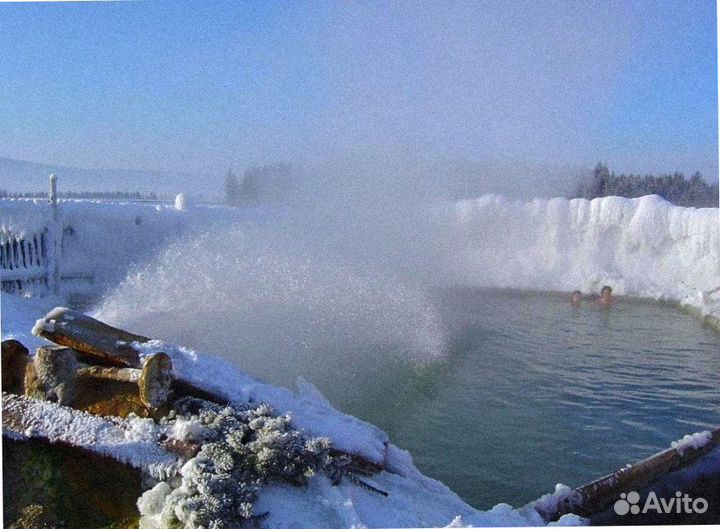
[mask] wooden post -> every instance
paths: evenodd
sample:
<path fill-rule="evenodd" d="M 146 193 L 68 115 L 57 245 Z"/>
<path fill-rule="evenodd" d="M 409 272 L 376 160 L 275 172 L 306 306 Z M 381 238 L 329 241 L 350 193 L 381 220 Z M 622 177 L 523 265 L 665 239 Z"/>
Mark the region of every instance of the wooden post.
<path fill-rule="evenodd" d="M 536 508 L 546 521 L 554 521 L 558 519 L 564 514 L 571 513 L 586 517 L 600 513 L 621 497 L 619 493 L 634 490 L 639 491 L 651 485 L 671 473 L 687 467 L 720 445 L 720 428 L 712 431 L 709 441 L 702 446 L 698 447 L 689 446 L 683 449 L 669 448 L 632 465 L 628 466 L 583 486 L 576 488 L 571 495 L 554 506 L 552 512 L 543 512 Z"/>
<path fill-rule="evenodd" d="M 59 293 L 61 247 L 62 227 L 59 220 L 58 209 L 57 186 L 57 177 L 54 173 L 49 176 L 49 203 L 52 209 L 52 217 L 49 231 L 51 235 L 50 242 L 50 260 L 48 264 L 48 277 L 52 293 L 56 295 Z"/>
<path fill-rule="evenodd" d="M 53 209 L 54 212 L 53 215 L 54 220 L 57 220 L 57 177 L 54 173 L 49 176 L 49 203 Z"/>

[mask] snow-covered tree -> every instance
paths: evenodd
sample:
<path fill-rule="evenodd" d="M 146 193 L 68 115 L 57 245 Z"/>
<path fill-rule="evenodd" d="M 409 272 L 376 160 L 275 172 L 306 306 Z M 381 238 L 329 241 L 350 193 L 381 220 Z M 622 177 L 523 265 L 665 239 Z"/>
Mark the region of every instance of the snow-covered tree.
<path fill-rule="evenodd" d="M 230 168 L 226 174 L 225 181 L 225 200 L 228 205 L 238 205 L 240 198 L 240 186 L 237 178 Z"/>
<path fill-rule="evenodd" d="M 584 184 L 578 188 L 576 195 L 588 199 L 613 195 L 631 198 L 652 194 L 656 194 L 677 205 L 697 207 L 718 207 L 718 184 L 710 184 L 705 181 L 700 173 L 696 171 L 689 180 L 680 172 L 664 174 L 658 176 L 650 175 L 630 175 L 610 173 L 606 165 L 598 163 L 591 178 Z"/>

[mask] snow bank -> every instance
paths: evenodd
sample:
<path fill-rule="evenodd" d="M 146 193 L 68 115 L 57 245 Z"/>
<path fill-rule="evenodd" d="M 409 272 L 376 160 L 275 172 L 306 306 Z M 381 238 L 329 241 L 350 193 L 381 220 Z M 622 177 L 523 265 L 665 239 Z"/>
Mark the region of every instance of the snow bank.
<path fill-rule="evenodd" d="M 633 199 L 610 197 L 594 199 L 537 199 L 530 201 L 513 201 L 498 195 L 486 195 L 475 200 L 460 201 L 444 208 L 440 217 L 446 219 L 446 258 L 457 282 L 471 285 L 540 290 L 572 291 L 578 289 L 586 293 L 597 293 L 604 284 L 610 285 L 616 294 L 676 301 L 701 308 L 707 313 L 720 312 L 720 296 L 710 292 L 720 286 L 720 253 L 718 208 L 679 208 L 654 195 Z"/>
<path fill-rule="evenodd" d="M 387 527 L 496 527 L 560 525 L 583 525 L 583 520 L 575 515 L 566 515 L 556 522 L 547 525 L 533 508 L 515 509 L 506 504 L 499 504 L 487 511 L 477 511 L 463 503 L 451 491 L 435 491 L 428 488 L 427 484 L 385 472 L 368 480 L 373 485 L 390 492 L 390 496 L 384 498 L 348 483 L 332 486 L 328 478 L 321 476 L 312 479 L 307 490 L 283 485 L 274 485 L 264 488 L 257 505 L 259 511 L 268 511 L 272 514 L 262 525 L 274 529 L 331 527 L 346 528 Z"/>
<path fill-rule="evenodd" d="M 300 381 L 298 394 L 294 394 L 290 390 L 264 383 L 242 372 L 224 360 L 208 355 L 200 354 L 190 349 L 155 340 L 143 344 L 133 343 L 133 347 L 140 353 L 141 358 L 163 351 L 170 356 L 176 376 L 239 403 L 249 402 L 268 403 L 280 414 L 288 412 L 292 415 L 293 423 L 307 434 L 314 437 L 326 436 L 331 438 L 335 447 L 361 456 L 380 465 L 384 462 L 389 441 L 387 435 L 380 429 L 365 422 L 335 410 L 327 400 L 308 382 Z"/>

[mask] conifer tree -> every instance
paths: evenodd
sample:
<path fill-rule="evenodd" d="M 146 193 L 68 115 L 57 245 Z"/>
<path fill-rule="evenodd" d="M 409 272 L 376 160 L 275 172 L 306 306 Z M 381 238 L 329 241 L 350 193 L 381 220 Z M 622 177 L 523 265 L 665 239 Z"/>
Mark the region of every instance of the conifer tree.
<path fill-rule="evenodd" d="M 238 205 L 240 198 L 240 186 L 238 182 L 237 178 L 232 171 L 232 169 L 229 169 L 226 175 L 225 182 L 225 199 L 227 204 L 233 206 Z"/>

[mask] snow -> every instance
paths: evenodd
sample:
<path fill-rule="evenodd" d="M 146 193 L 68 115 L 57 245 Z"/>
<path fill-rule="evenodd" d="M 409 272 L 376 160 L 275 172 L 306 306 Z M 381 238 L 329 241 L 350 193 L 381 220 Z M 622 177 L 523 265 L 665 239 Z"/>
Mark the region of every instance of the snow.
<path fill-rule="evenodd" d="M 686 451 L 690 448 L 697 449 L 704 447 L 712 441 L 712 433 L 709 431 L 703 431 L 692 434 L 686 435 L 680 440 L 672 442 L 671 447 L 676 449 L 679 455 L 683 456 Z"/>
<path fill-rule="evenodd" d="M 35 336 L 40 337 L 42 332 L 46 332 L 51 333 L 55 332 L 55 326 L 56 322 L 55 319 L 44 319 L 38 319 L 35 324 L 32 328 L 31 333 Z"/>
<path fill-rule="evenodd" d="M 176 422 L 173 425 L 171 436 L 180 441 L 201 441 L 205 436 L 205 429 L 199 421 L 193 420 L 187 420 L 183 418 L 178 418 Z"/>
<path fill-rule="evenodd" d="M 166 496 L 170 493 L 172 489 L 167 482 L 162 481 L 143 494 L 138 501 L 138 509 L 143 519 L 140 526 L 142 529 L 148 525 L 148 518 L 159 514 L 162 510 Z"/>
<path fill-rule="evenodd" d="M 498 195 L 486 195 L 474 200 L 465 200 L 450 204 L 438 213 L 445 220 L 448 243 L 446 258 L 458 282 L 474 285 L 539 290 L 571 291 L 578 289 L 585 293 L 597 293 L 604 284 L 610 285 L 616 294 L 671 301 L 695 307 L 707 314 L 720 314 L 720 295 L 709 293 L 720 285 L 720 253 L 718 208 L 680 208 L 654 195 L 633 199 L 610 197 L 592 199 L 537 199 L 530 201 L 514 201 Z"/>
<path fill-rule="evenodd" d="M 259 212 L 249 208 L 245 209 L 216 206 L 200 206 L 189 208 L 187 200 L 180 200 L 180 210 L 175 203 L 164 205 L 128 202 L 109 202 L 97 200 L 62 200 L 58 200 L 58 213 L 63 233 L 61 271 L 62 275 L 93 276 L 96 287 L 118 282 L 127 272 L 129 267 L 151 256 L 167 242 L 197 229 L 206 229 L 217 223 L 224 223 L 245 218 L 249 213 L 258 217 Z M 19 238 L 40 233 L 45 229 L 53 227 L 52 210 L 46 200 L 12 199 L 0 199 L 0 242 L 11 235 Z"/>
<path fill-rule="evenodd" d="M 287 389 L 264 383 L 242 372 L 224 360 L 183 347 L 170 344 L 157 340 L 152 340 L 146 343 L 133 342 L 133 347 L 139 352 L 141 359 L 162 351 L 170 356 L 176 376 L 221 395 L 236 403 L 261 402 L 269 404 L 279 413 L 291 413 L 295 425 L 313 437 L 330 437 L 337 448 L 363 457 L 379 464 L 384 463 L 388 441 L 387 435 L 378 428 L 351 416 L 340 413 L 308 382 L 300 381 L 298 395 Z"/>
<path fill-rule="evenodd" d="M 186 211 L 188 208 L 188 199 L 185 193 L 180 193 L 176 196 L 174 204 L 174 208 L 179 211 Z"/>
<path fill-rule="evenodd" d="M 554 492 L 550 494 L 546 494 L 532 503 L 534 509 L 543 515 L 550 516 L 557 512 L 561 504 L 571 504 L 578 499 L 571 488 L 562 484 L 557 484 Z"/>
<path fill-rule="evenodd" d="M 0 240 L 3 240 L 11 235 L 21 237 L 27 234 L 39 233 L 47 226 L 50 221 L 52 211 L 46 200 L 40 199 L 6 199 L 0 199 Z"/>
<path fill-rule="evenodd" d="M 131 419 L 115 419 L 111 420 L 48 402 L 3 393 L 3 413 L 21 417 L 21 424 L 9 431 L 16 433 L 21 429 L 26 437 L 44 439 L 53 443 L 66 443 L 83 448 L 98 454 L 108 456 L 137 468 L 146 469 L 155 479 L 163 479 L 176 471 L 177 458 L 159 448 L 156 444 L 162 428 L 154 424 L 152 420 L 135 418 Z M 7 434 L 4 426 L 2 434 Z"/>
<path fill-rule="evenodd" d="M 453 523 L 458 527 L 535 526 L 546 525 L 538 513 L 531 508 L 515 509 L 506 504 L 500 504 L 487 511 L 477 511 L 465 504 L 449 491 L 438 491 L 422 482 L 400 477 L 392 473 L 384 472 L 369 480 L 373 485 L 391 493 L 387 498 L 371 493 L 346 482 L 334 487 L 326 476 L 315 476 L 305 490 L 284 485 L 271 485 L 263 489 L 257 504 L 258 512 L 269 511 L 271 515 L 262 523 L 266 527 L 274 529 L 332 527 L 443 527 Z M 583 520 L 573 515 L 566 515 L 557 523 L 581 525 Z"/>

